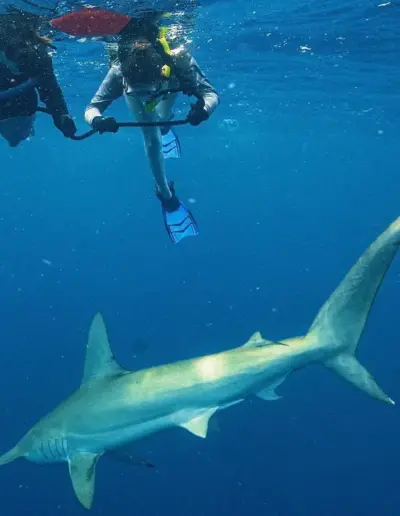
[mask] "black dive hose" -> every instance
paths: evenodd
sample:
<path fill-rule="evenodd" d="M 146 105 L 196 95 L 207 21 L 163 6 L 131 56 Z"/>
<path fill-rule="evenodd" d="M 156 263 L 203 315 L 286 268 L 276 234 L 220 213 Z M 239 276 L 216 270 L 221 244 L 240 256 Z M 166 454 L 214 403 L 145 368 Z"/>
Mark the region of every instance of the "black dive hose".
<path fill-rule="evenodd" d="M 180 120 L 163 121 L 155 122 L 117 122 L 117 128 L 130 127 L 166 127 L 184 125 L 189 123 L 188 119 L 184 119 Z M 159 97 L 167 95 L 167 94 L 184 92 L 187 95 L 192 95 L 201 100 L 201 97 L 194 92 L 183 91 L 181 88 L 175 88 L 171 89 L 163 90 L 156 93 L 150 97 L 149 102 L 153 101 Z M 99 132 L 98 130 L 93 129 L 81 135 L 74 135 L 69 138 L 75 141 L 81 141 Z M 42 107 L 38 107 L 36 111 L 45 113 L 51 115 L 50 111 L 46 108 Z"/>
<path fill-rule="evenodd" d="M 166 127 L 184 125 L 188 123 L 187 119 L 182 120 L 161 121 L 157 122 L 117 122 L 117 128 L 130 127 Z M 100 131 L 93 129 L 81 135 L 74 135 L 69 138 L 75 141 L 80 141 L 84 140 Z M 47 109 L 42 107 L 38 107 L 36 111 L 52 115 Z"/>
<path fill-rule="evenodd" d="M 128 127 L 156 127 L 175 126 L 187 124 L 188 120 L 183 120 L 170 121 L 150 122 L 117 122 L 116 126 L 119 128 Z M 94 134 L 98 133 L 98 130 L 93 129 L 78 136 L 77 135 L 71 136 L 70 139 L 77 141 L 81 141 L 93 135 Z"/>

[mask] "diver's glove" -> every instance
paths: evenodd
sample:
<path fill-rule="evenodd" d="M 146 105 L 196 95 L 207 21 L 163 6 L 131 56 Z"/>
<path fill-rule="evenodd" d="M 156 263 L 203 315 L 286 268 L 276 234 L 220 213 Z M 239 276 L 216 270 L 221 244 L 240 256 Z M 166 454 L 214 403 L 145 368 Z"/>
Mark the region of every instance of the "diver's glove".
<path fill-rule="evenodd" d="M 75 124 L 72 118 L 69 114 L 65 114 L 61 115 L 54 115 L 53 117 L 54 125 L 62 132 L 65 137 L 70 138 L 76 134 L 77 129 Z"/>
<path fill-rule="evenodd" d="M 91 124 L 94 130 L 98 131 L 101 134 L 105 132 L 110 132 L 115 133 L 118 131 L 118 127 L 116 119 L 113 117 L 109 117 L 98 116 L 94 117 Z"/>
<path fill-rule="evenodd" d="M 193 126 L 197 126 L 201 123 L 209 118 L 209 114 L 207 108 L 203 99 L 199 99 L 196 103 L 191 105 L 191 108 L 187 117 L 187 121 Z"/>

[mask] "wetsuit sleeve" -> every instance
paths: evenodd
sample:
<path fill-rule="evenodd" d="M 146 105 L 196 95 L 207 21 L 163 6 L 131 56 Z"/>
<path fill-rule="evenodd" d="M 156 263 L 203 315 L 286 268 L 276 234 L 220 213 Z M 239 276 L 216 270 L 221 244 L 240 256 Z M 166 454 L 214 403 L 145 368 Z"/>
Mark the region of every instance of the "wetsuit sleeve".
<path fill-rule="evenodd" d="M 38 65 L 39 72 L 38 76 L 39 82 L 37 88 L 39 95 L 41 101 L 45 104 L 47 108 L 53 116 L 56 116 L 68 114 L 68 109 L 61 89 L 55 76 L 51 57 L 48 53 L 46 49 L 40 49 L 38 55 Z"/>
<path fill-rule="evenodd" d="M 85 119 L 87 123 L 91 125 L 94 118 L 98 116 L 102 116 L 102 113 L 110 106 L 112 102 L 119 98 L 123 93 L 123 81 L 122 74 L 118 68 L 113 66 L 110 69 L 102 83 L 85 111 Z"/>
<path fill-rule="evenodd" d="M 196 60 L 187 51 L 175 57 L 175 73 L 185 93 L 194 95 L 201 99 L 203 99 L 209 115 L 211 115 L 219 103 L 219 96 L 217 92 L 203 72 L 201 70 Z"/>

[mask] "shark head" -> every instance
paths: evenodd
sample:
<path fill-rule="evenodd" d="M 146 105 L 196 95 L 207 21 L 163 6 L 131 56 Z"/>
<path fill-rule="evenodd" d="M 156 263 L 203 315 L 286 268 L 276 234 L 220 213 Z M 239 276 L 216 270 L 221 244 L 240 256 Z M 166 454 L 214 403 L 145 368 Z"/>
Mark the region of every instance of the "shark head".
<path fill-rule="evenodd" d="M 39 423 L 29 431 L 17 444 L 14 448 L 0 457 L 0 466 L 7 464 L 19 458 L 23 458 L 33 462 L 54 462 L 56 461 L 47 460 L 47 454 L 42 449 L 46 436 L 43 436 L 39 429 Z"/>
<path fill-rule="evenodd" d="M 68 399 L 50 414 L 38 422 L 20 441 L 15 447 L 0 457 L 0 466 L 11 462 L 19 458 L 24 458 L 32 462 L 43 463 L 68 462 L 69 470 L 74 490 L 81 504 L 87 509 L 91 508 L 93 499 L 95 482 L 95 469 L 98 458 L 107 450 L 97 453 L 87 450 L 77 450 L 71 444 L 71 439 L 64 431 L 65 419 L 62 414 L 68 414 Z M 81 388 L 93 382 L 118 375 L 126 374 L 127 371 L 118 365 L 111 351 L 106 329 L 102 315 L 98 313 L 94 318 L 90 327 Z"/>

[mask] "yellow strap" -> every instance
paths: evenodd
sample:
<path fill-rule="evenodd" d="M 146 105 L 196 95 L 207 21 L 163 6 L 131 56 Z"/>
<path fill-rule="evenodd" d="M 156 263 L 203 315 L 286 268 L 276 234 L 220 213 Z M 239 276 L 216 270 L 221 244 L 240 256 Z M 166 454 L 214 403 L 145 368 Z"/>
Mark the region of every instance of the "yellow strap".
<path fill-rule="evenodd" d="M 146 113 L 151 113 L 156 107 L 159 101 L 156 99 L 155 99 L 151 101 L 146 103 L 144 107 Z"/>
<path fill-rule="evenodd" d="M 166 38 L 167 32 L 167 27 L 161 27 L 159 31 L 159 35 L 158 39 L 164 50 L 167 55 L 172 55 L 172 53 L 167 40 Z"/>

